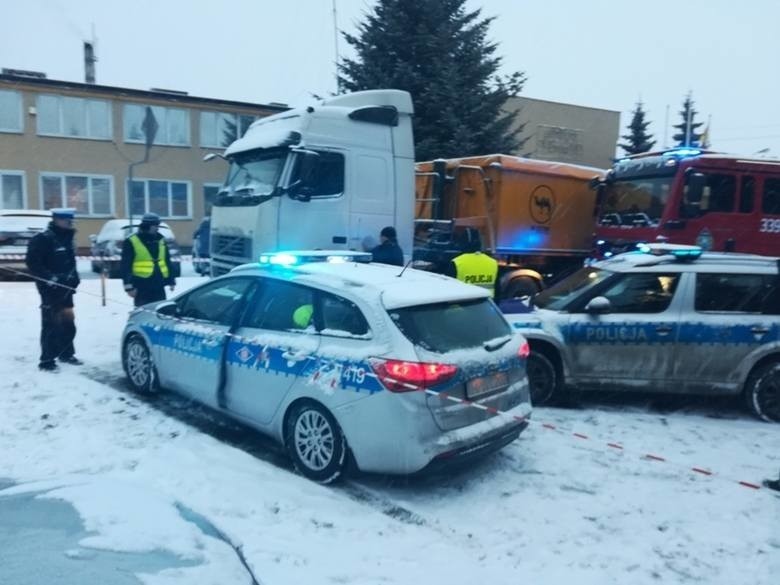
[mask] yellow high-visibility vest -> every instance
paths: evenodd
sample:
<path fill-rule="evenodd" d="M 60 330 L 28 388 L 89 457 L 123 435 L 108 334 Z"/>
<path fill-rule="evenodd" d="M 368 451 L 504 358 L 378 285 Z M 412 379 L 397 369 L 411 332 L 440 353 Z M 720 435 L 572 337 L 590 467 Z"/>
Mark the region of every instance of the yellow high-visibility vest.
<path fill-rule="evenodd" d="M 158 251 L 158 258 L 154 260 L 148 249 L 140 239 L 136 233 L 129 238 L 134 250 L 134 259 L 132 265 L 132 275 L 141 278 L 148 278 L 152 276 L 154 272 L 154 265 L 157 264 L 163 277 L 167 279 L 170 274 L 166 259 L 166 246 L 164 238 L 159 240 Z"/>
<path fill-rule="evenodd" d="M 491 257 L 480 252 L 466 253 L 457 256 L 453 261 L 456 267 L 456 278 L 462 282 L 482 287 L 490 291 L 493 296 L 495 293 L 495 286 L 498 274 L 498 262 Z"/>

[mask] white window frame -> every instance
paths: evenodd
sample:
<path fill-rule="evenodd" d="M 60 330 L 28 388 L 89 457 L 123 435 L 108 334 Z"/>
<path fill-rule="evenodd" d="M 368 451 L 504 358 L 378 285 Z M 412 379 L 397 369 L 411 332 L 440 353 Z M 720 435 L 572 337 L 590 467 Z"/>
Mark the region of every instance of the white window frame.
<path fill-rule="evenodd" d="M 146 177 L 133 177 L 133 182 L 144 182 L 144 213 L 149 212 L 149 181 L 156 181 L 168 183 L 168 211 L 172 212 L 173 202 L 170 185 L 172 183 L 181 183 L 187 185 L 187 208 L 188 214 L 183 216 L 165 215 L 160 215 L 161 219 L 180 220 L 193 220 L 193 215 L 192 200 L 193 194 L 192 181 L 177 179 Z M 126 208 L 129 216 L 131 207 L 131 195 L 130 182 L 125 179 L 125 190 Z"/>
<path fill-rule="evenodd" d="M 36 110 L 37 114 L 36 127 L 36 132 L 38 136 L 49 137 L 58 137 L 71 139 L 84 140 L 113 141 L 113 105 L 111 100 L 53 94 L 41 93 L 36 96 Z M 68 134 L 63 131 L 64 125 L 64 117 L 62 103 L 62 99 L 67 97 L 81 100 L 87 103 L 92 102 L 101 102 L 107 105 L 107 137 L 100 137 L 88 135 L 82 136 L 75 136 Z M 38 101 L 39 97 L 47 97 L 57 99 L 58 120 L 59 132 L 41 132 L 39 124 L 40 117 L 39 115 L 40 109 Z M 85 122 L 85 126 L 88 133 L 90 132 L 89 123 L 89 115 L 87 112 Z"/>
<path fill-rule="evenodd" d="M 192 139 L 191 116 L 192 110 L 186 107 L 180 107 L 164 106 L 153 104 L 130 102 L 124 102 L 122 110 L 123 121 L 122 124 L 123 142 L 130 144 L 145 144 L 145 139 L 132 139 L 127 136 L 125 122 L 128 106 L 136 106 L 144 109 L 147 107 L 164 109 L 167 117 L 164 121 L 157 120 L 158 130 L 153 145 L 170 147 L 189 148 L 192 146 Z M 172 143 L 168 141 L 167 130 L 167 118 L 169 110 L 180 110 L 186 113 L 187 121 L 186 125 L 187 131 L 187 139 L 186 143 Z M 166 133 L 165 141 L 161 141 L 161 131 Z"/>
<path fill-rule="evenodd" d="M 39 174 L 40 209 L 46 210 L 43 184 L 44 178 L 53 177 L 61 179 L 61 198 L 60 207 L 68 207 L 66 197 L 65 185 L 67 177 L 84 178 L 88 178 L 88 203 L 90 210 L 93 208 L 93 197 L 90 179 L 107 179 L 109 183 L 109 190 L 110 212 L 105 214 L 88 212 L 84 213 L 76 212 L 76 217 L 83 218 L 115 218 L 116 202 L 114 184 L 114 177 L 110 175 L 91 174 L 85 173 L 55 172 L 41 171 Z"/>
<path fill-rule="evenodd" d="M 27 194 L 26 173 L 20 170 L 0 169 L 0 211 L 5 209 L 3 201 L 4 201 L 2 191 L 3 188 L 2 183 L 2 177 L 5 175 L 20 176 L 22 180 L 22 209 L 27 209 L 28 203 Z"/>
<path fill-rule="evenodd" d="M 218 116 L 233 116 L 237 130 L 237 139 L 241 139 L 243 135 L 241 132 L 240 119 L 242 116 L 253 117 L 253 122 L 260 118 L 257 115 L 233 112 L 226 111 L 206 110 L 201 110 L 198 118 L 199 122 L 198 132 L 199 144 L 201 148 L 222 149 L 226 148 L 228 145 L 208 143 L 204 143 L 202 139 L 203 118 L 204 114 L 208 114 Z M 217 133 L 219 133 L 219 124 L 217 124 Z"/>
<path fill-rule="evenodd" d="M 18 107 L 17 112 L 18 128 L 12 128 L 0 127 L 0 132 L 5 133 L 9 133 L 24 134 L 24 128 L 23 103 L 23 97 L 21 92 L 13 90 L 0 89 L 4 93 L 8 93 L 14 95 L 18 98 Z"/>

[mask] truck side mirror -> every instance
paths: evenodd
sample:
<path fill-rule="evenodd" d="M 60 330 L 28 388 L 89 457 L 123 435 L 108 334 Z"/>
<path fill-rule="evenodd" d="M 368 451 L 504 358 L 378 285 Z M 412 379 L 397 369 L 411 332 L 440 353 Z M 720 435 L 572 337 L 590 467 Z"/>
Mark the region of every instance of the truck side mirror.
<path fill-rule="evenodd" d="M 687 179 L 687 188 L 686 199 L 688 204 L 696 206 L 700 205 L 703 195 L 704 189 L 706 185 L 706 176 L 701 173 L 691 173 Z"/>
<path fill-rule="evenodd" d="M 289 195 L 293 198 L 302 201 L 308 201 L 312 198 L 308 192 L 314 185 L 317 175 L 320 160 L 320 156 L 317 152 L 306 150 L 295 150 L 298 158 L 296 166 L 297 171 L 295 175 L 295 181 L 289 186 L 288 191 Z"/>

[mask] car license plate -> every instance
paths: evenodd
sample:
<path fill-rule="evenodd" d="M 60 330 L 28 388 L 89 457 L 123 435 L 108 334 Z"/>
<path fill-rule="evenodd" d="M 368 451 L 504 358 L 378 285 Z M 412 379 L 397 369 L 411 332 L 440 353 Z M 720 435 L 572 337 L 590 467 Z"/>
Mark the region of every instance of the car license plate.
<path fill-rule="evenodd" d="M 506 372 L 496 372 L 496 373 L 470 380 L 466 383 L 466 393 L 468 398 L 472 398 L 487 394 L 491 392 L 505 388 L 508 384 L 508 376 Z"/>

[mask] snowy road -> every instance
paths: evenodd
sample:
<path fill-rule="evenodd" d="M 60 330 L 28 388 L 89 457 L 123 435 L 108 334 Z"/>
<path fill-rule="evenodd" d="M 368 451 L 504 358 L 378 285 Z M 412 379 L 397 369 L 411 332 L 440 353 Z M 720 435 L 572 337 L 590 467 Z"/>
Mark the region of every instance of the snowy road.
<path fill-rule="evenodd" d="M 285 458 L 264 438 L 174 396 L 146 402 L 124 389 L 118 351 L 119 337 L 129 306 L 118 281 L 109 281 L 109 297 L 125 303 L 100 307 L 98 280 L 86 280 L 76 298 L 77 352 L 87 365 L 53 374 L 37 372 L 38 300 L 31 282 L 0 283 L 0 477 L 16 483 L 55 479 L 53 496 L 73 502 L 93 536 L 81 546 L 116 550 L 163 549 L 188 559 L 188 564 L 143 576 L 146 583 L 251 583 L 232 550 L 206 535 L 171 538 L 173 521 L 164 514 L 141 530 L 133 524 L 134 509 L 160 502 L 117 498 L 113 486 L 137 485 L 198 512 L 241 548 L 256 577 L 264 584 L 374 583 L 513 584 L 522 582 L 595 584 L 643 583 L 775 584 L 780 573 L 780 500 L 774 492 L 741 487 L 737 480 L 758 482 L 780 470 L 780 433 L 778 427 L 756 421 L 727 403 L 669 412 L 654 411 L 633 400 L 588 403 L 588 409 L 536 409 L 534 423 L 519 440 L 483 463 L 458 473 L 410 480 L 361 476 L 337 488 L 317 486 L 293 474 Z M 689 471 L 693 465 L 717 472 L 710 478 Z M 644 452 L 668 457 L 667 463 L 640 458 Z M 607 447 L 609 441 L 625 446 L 623 451 Z M 130 538 L 120 527 L 136 527 Z"/>

